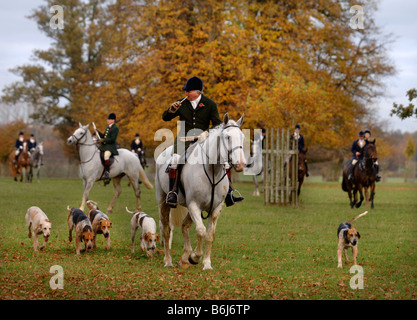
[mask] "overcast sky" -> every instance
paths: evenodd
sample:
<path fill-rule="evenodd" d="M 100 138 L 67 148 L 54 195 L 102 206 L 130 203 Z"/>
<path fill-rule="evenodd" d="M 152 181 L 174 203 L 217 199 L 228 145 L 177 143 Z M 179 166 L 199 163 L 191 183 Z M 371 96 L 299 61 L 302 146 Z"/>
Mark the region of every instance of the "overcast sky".
<path fill-rule="evenodd" d="M 417 120 L 409 119 L 402 121 L 398 118 L 389 116 L 393 102 L 408 104 L 405 92 L 411 88 L 417 88 L 417 0 L 381 0 L 378 10 L 374 15 L 376 24 L 382 28 L 383 34 L 392 33 L 395 41 L 390 47 L 388 54 L 398 71 L 395 76 L 385 79 L 386 87 L 385 96 L 380 98 L 373 106 L 378 113 L 381 119 L 386 120 L 389 130 L 417 131 Z M 26 18 L 34 9 L 45 2 L 41 0 L 15 0 L 13 1 L 1 1 L 0 9 L 0 91 L 6 85 L 20 79 L 14 76 L 8 69 L 24 64 L 31 63 L 30 57 L 34 49 L 48 49 L 51 41 L 39 31 L 35 22 Z M 366 20 L 366 8 L 364 8 L 365 15 Z M 59 0 L 55 2 L 59 5 Z"/>

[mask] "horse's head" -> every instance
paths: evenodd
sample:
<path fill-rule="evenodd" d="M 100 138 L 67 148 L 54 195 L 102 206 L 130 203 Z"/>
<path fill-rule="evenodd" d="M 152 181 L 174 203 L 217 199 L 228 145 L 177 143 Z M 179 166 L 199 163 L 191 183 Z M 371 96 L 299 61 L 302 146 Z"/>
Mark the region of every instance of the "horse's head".
<path fill-rule="evenodd" d="M 367 140 L 366 143 L 364 150 L 364 157 L 365 161 L 370 160 L 375 164 L 376 163 L 378 159 L 377 152 L 375 144 L 375 140 L 373 141 L 371 141 Z"/>
<path fill-rule="evenodd" d="M 243 151 L 244 135 L 240 128 L 243 123 L 244 115 L 237 121 L 229 119 L 228 113 L 226 113 L 223 119 L 223 127 L 221 135 L 223 143 L 223 145 L 227 152 L 227 161 L 232 164 L 237 172 L 242 172 L 246 166 L 246 161 L 245 156 Z"/>
<path fill-rule="evenodd" d="M 305 160 L 306 162 L 306 154 L 308 150 L 307 148 L 305 149 L 299 150 L 298 159 L 298 169 L 299 173 L 302 173 L 306 171 Z"/>
<path fill-rule="evenodd" d="M 76 129 L 72 135 L 67 139 L 67 143 L 68 145 L 79 144 L 85 143 L 87 140 L 89 131 L 88 128 L 89 124 L 82 126 L 80 122 L 79 125 L 80 127 Z"/>
<path fill-rule="evenodd" d="M 39 154 L 42 156 L 44 155 L 43 142 L 39 142 L 41 143 L 37 144 L 36 151 L 40 153 Z"/>

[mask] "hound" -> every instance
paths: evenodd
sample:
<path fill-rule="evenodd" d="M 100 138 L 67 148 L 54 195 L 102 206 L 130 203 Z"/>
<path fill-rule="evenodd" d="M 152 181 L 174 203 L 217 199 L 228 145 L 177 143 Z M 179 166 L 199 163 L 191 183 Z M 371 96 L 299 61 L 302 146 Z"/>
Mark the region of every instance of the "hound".
<path fill-rule="evenodd" d="M 365 212 L 359 215 L 354 218 L 340 224 L 337 231 L 338 241 L 338 248 L 337 252 L 338 262 L 338 268 L 342 268 L 342 250 L 345 257 L 345 263 L 348 263 L 347 254 L 347 250 L 350 246 L 352 248 L 353 256 L 353 264 L 357 266 L 358 247 L 357 248 L 358 243 L 358 239 L 360 239 L 360 235 L 358 231 L 350 223 L 365 215 L 369 212 L 365 210 Z"/>
<path fill-rule="evenodd" d="M 132 253 L 134 253 L 134 246 L 136 231 L 140 227 L 142 231 L 141 240 L 141 249 L 145 252 L 148 257 L 152 257 L 155 252 L 156 246 L 157 241 L 159 241 L 159 237 L 156 231 L 156 224 L 154 219 L 150 216 L 143 212 L 134 211 L 136 212 L 129 211 L 126 206 L 126 211 L 131 214 L 133 214 L 131 221 L 131 231 L 132 249 Z"/>
<path fill-rule="evenodd" d="M 67 211 L 69 211 L 68 219 L 69 233 L 69 241 L 72 242 L 72 230 L 75 229 L 75 233 L 76 235 L 75 239 L 76 253 L 80 254 L 81 251 L 85 251 L 89 252 L 93 247 L 93 245 L 95 238 L 94 232 L 93 232 L 91 223 L 89 219 L 85 213 L 81 210 L 77 208 L 72 208 L 70 209 L 67 205 Z M 83 246 L 80 242 L 84 241 L 85 245 L 84 249 L 80 248 Z"/>
<path fill-rule="evenodd" d="M 90 220 L 92 224 L 92 228 L 95 235 L 99 234 L 103 234 L 104 238 L 107 240 L 106 249 L 109 250 L 110 248 L 110 228 L 112 228 L 112 223 L 106 214 L 105 214 L 99 210 L 93 210 L 95 209 L 91 210 L 90 210 L 88 215 Z M 93 248 L 96 248 L 96 238 L 95 236 L 93 243 Z"/>
<path fill-rule="evenodd" d="M 28 229 L 29 230 L 28 237 L 33 239 L 33 247 L 35 251 L 41 250 L 45 247 L 46 243 L 49 239 L 51 230 L 51 222 L 43 211 L 38 207 L 32 205 L 27 211 L 25 218 Z M 44 240 L 43 245 L 39 247 L 38 238 L 38 234 L 43 234 Z"/>

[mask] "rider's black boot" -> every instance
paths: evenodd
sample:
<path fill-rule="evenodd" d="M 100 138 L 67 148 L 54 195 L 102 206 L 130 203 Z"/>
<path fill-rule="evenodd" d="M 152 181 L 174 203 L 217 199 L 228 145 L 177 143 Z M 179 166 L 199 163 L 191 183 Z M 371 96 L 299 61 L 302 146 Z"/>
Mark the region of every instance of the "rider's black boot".
<path fill-rule="evenodd" d="M 178 204 L 177 187 L 178 174 L 178 170 L 176 169 L 169 168 L 169 173 L 168 171 L 169 177 L 169 192 L 167 195 L 166 199 L 166 203 L 172 208 L 176 208 Z"/>

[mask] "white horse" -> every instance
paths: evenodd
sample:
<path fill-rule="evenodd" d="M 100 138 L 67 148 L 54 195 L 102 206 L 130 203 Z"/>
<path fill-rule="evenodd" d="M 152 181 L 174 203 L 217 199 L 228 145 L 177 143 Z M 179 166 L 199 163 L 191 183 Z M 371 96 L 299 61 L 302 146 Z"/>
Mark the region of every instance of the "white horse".
<path fill-rule="evenodd" d="M 29 181 L 32 182 L 33 177 L 34 173 L 34 169 L 36 169 L 36 175 L 38 184 L 40 181 L 40 174 L 41 164 L 43 159 L 44 153 L 43 146 L 43 142 L 39 142 L 41 143 L 38 143 L 35 149 L 31 154 L 30 168 L 29 173 Z"/>
<path fill-rule="evenodd" d="M 197 264 L 203 255 L 203 242 L 205 238 L 206 246 L 203 261 L 203 270 L 211 270 L 211 249 L 214 239 L 215 230 L 229 187 L 229 183 L 225 169 L 225 163 L 231 163 L 237 172 L 241 172 L 246 165 L 246 161 L 243 150 L 244 136 L 240 128 L 243 122 L 244 115 L 238 121 L 230 120 L 226 112 L 222 124 L 210 130 L 208 137 L 202 141 L 198 141 L 187 150 L 187 161 L 183 165 L 180 177 L 180 182 L 185 193 L 179 191 L 178 198 L 179 207 L 172 209 L 165 202 L 166 196 L 169 191 L 169 181 L 166 169 L 172 158 L 173 146 L 169 147 L 157 157 L 155 174 L 156 197 L 159 207 L 159 218 L 162 225 L 162 233 L 164 248 L 164 259 L 165 267 L 172 267 L 172 259 L 169 252 L 170 238 L 170 214 L 181 214 L 181 205 L 189 210 L 182 224 L 182 230 L 184 241 L 184 249 L 178 265 L 183 268 L 189 267 L 190 263 Z M 193 222 L 195 223 L 198 243 L 194 251 L 192 251 L 189 234 L 189 230 Z M 203 211 L 207 211 L 208 219 L 208 231 L 203 222 Z"/>
<path fill-rule="evenodd" d="M 100 152 L 88 128 L 89 124 L 83 127 L 79 122 L 79 128 L 75 130 L 73 134 L 67 139 L 67 144 L 71 145 L 75 144 L 79 146 L 79 152 L 81 164 L 81 170 L 83 178 L 83 184 L 84 190 L 80 209 L 83 210 L 91 190 L 95 182 L 101 179 L 103 171 L 103 166 L 100 159 Z M 111 213 L 115 203 L 121 192 L 120 180 L 125 174 L 129 179 L 132 184 L 137 201 L 136 209 L 141 211 L 140 197 L 139 176 L 144 185 L 149 189 L 154 188 L 149 181 L 138 159 L 137 155 L 126 149 L 118 149 L 119 155 L 114 156 L 114 162 L 110 168 L 110 177 L 113 181 L 115 193 L 114 197 L 109 205 L 107 209 L 107 213 Z"/>

